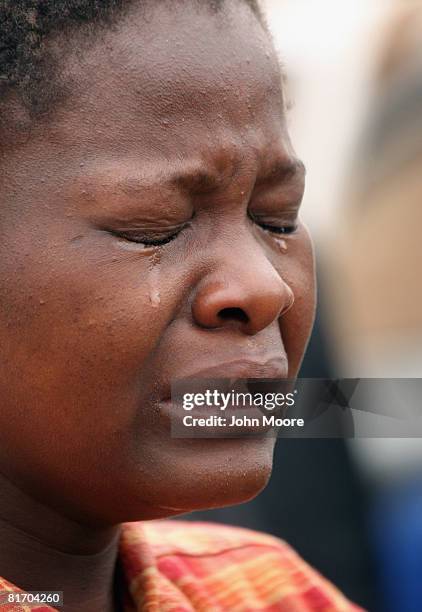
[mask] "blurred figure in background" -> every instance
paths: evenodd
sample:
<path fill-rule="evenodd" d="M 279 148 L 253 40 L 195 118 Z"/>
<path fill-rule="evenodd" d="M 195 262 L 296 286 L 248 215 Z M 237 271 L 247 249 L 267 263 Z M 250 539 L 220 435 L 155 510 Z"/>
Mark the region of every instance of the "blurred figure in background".
<path fill-rule="evenodd" d="M 331 319 L 335 323 L 334 346 L 342 375 L 384 378 L 422 377 L 422 49 L 422 2 L 397 2 L 386 31 L 374 80 L 373 100 L 364 129 L 349 190 L 348 204 L 339 220 L 337 235 L 324 261 L 329 291 L 327 302 Z M 422 440 L 405 439 L 363 439 L 353 441 L 350 447 L 373 492 L 373 507 L 368 524 L 379 572 L 380 609 L 384 612 L 419 612 L 422 608 L 422 583 L 419 576 L 422 563 Z"/>
<path fill-rule="evenodd" d="M 330 315 L 337 321 L 336 348 L 343 368 L 350 375 L 381 376 L 422 376 L 422 277 L 419 272 L 422 255 L 421 227 L 422 161 L 422 2 L 401 2 L 388 29 L 375 77 L 372 107 L 369 112 L 358 151 L 354 174 L 348 186 L 347 202 L 338 221 L 336 239 L 326 254 L 325 269 L 330 270 Z M 331 257 L 335 248 L 336 258 Z"/>

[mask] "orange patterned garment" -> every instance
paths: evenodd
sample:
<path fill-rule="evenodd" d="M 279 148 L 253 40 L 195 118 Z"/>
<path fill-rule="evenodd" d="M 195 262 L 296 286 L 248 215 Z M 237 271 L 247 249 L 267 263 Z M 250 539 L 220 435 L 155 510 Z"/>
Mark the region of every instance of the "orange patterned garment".
<path fill-rule="evenodd" d="M 196 523 L 166 520 L 123 524 L 120 548 L 120 557 L 127 582 L 127 600 L 124 612 L 303 612 L 307 611 L 328 612 L 358 612 L 362 609 L 347 601 L 335 588 L 302 560 L 287 544 L 271 536 L 244 529 L 208 523 Z M 51 612 L 56 609 L 46 606 L 6 605 L 1 606 L 1 612 Z M 0 591 L 20 592 L 19 588 L 0 578 Z"/>

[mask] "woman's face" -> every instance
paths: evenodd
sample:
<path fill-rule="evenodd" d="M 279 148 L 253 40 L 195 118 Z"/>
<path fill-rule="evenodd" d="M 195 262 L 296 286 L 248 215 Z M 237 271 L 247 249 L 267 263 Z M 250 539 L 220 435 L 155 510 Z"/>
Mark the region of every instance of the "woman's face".
<path fill-rule="evenodd" d="M 235 503 L 251 497 L 263 487 L 270 474 L 274 439 L 192 440 L 171 438 L 167 403 L 171 381 L 211 370 L 215 376 L 264 377 L 296 376 L 311 328 L 314 309 L 314 276 L 312 248 L 307 231 L 297 219 L 304 178 L 287 136 L 278 64 L 266 33 L 248 7 L 232 2 L 220 14 L 181 6 L 170 11 L 163 4 L 144 16 L 135 11 L 111 31 L 101 32 L 94 44 L 84 44 L 64 58 L 64 80 L 70 93 L 66 103 L 49 118 L 35 124 L 30 134 L 3 140 L 1 164 L 0 323 L 1 367 L 0 464 L 2 473 L 27 491 L 78 519 L 106 523 L 167 515 L 177 511 Z M 298 223 L 297 232 L 280 236 L 275 228 L 289 228 Z"/>

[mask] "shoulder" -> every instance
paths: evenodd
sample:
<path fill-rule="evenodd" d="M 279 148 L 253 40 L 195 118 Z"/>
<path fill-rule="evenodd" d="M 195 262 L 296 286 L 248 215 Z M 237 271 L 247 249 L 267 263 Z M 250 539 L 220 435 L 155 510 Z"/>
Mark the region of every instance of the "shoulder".
<path fill-rule="evenodd" d="M 247 529 L 211 523 L 169 520 L 129 524 L 133 535 L 139 530 L 148 543 L 148 547 L 160 570 L 172 583 L 182 583 L 193 591 L 198 587 L 203 595 L 207 593 L 218 609 L 261 610 L 295 610 L 302 612 L 314 610 L 329 612 L 357 612 L 359 608 L 348 602 L 338 590 L 313 569 L 285 542 L 272 536 Z"/>

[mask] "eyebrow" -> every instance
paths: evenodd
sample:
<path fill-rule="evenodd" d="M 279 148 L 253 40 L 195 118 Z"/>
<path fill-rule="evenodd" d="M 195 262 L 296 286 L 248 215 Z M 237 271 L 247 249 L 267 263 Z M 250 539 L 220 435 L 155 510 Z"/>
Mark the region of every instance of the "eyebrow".
<path fill-rule="evenodd" d="M 169 183 L 179 187 L 192 193 L 206 193 L 214 191 L 227 185 L 235 177 L 239 170 L 241 163 L 231 165 L 229 171 L 222 174 L 209 172 L 203 168 L 193 169 L 187 172 L 182 172 L 170 179 Z M 302 160 L 294 156 L 286 158 L 279 159 L 275 162 L 264 172 L 257 177 L 255 185 L 272 184 L 288 182 L 298 177 L 303 178 L 306 173 L 306 168 Z"/>
<path fill-rule="evenodd" d="M 181 168 L 167 174 L 153 172 L 147 174 L 142 177 L 129 174 L 118 179 L 114 184 L 123 192 L 129 195 L 135 194 L 140 190 L 157 185 L 177 187 L 181 192 L 199 194 L 209 193 L 227 187 L 240 172 L 242 165 L 241 160 L 231 161 L 224 165 L 224 170 L 210 169 L 202 164 L 195 164 L 187 168 Z M 305 175 L 305 166 L 301 160 L 293 156 L 279 158 L 265 169 L 260 171 L 256 178 L 255 186 L 268 185 L 290 182 Z"/>

